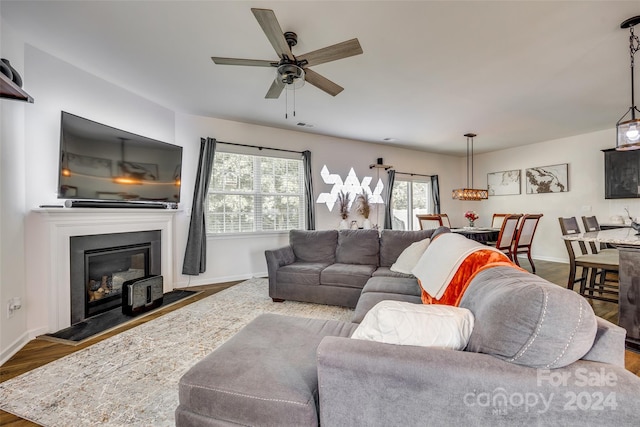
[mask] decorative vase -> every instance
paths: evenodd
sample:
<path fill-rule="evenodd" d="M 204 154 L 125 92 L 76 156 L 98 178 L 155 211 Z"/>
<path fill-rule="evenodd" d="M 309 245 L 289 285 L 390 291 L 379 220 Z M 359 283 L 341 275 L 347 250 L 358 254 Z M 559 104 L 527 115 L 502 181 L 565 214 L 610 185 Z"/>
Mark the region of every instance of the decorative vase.
<path fill-rule="evenodd" d="M 357 221 L 353 220 L 354 221 L 351 221 L 350 229 L 355 230 L 357 230 L 359 227 Z"/>
<path fill-rule="evenodd" d="M 6 76 L 11 80 L 13 80 L 13 74 L 10 67 L 6 64 L 5 64 L 4 60 L 1 60 L 0 63 L 0 72 Z"/>
<path fill-rule="evenodd" d="M 473 220 L 469 220 L 469 227 L 473 228 L 474 226 L 474 222 Z"/>
<path fill-rule="evenodd" d="M 341 230 L 349 229 L 349 225 L 346 219 L 342 219 L 339 224 L 339 225 L 338 229 Z"/>
<path fill-rule="evenodd" d="M 11 72 L 11 76 L 12 80 L 17 86 L 22 87 L 23 82 L 21 77 L 17 71 L 11 65 L 9 60 L 4 58 L 3 57 L 0 61 L 4 63 L 10 70 Z M 3 74 L 7 75 L 4 71 L 3 69 Z"/>
<path fill-rule="evenodd" d="M 365 229 L 370 229 L 372 228 L 371 221 L 367 218 L 365 218 L 363 222 L 362 228 Z"/>

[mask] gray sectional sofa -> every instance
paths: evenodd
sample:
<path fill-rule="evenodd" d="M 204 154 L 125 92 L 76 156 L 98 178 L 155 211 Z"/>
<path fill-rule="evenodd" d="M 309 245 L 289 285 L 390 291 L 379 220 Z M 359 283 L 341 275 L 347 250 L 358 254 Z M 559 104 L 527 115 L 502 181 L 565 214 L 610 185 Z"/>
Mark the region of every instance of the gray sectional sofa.
<path fill-rule="evenodd" d="M 278 249 L 265 251 L 269 281 L 269 295 L 275 301 L 292 300 L 350 307 L 356 307 L 363 288 L 372 277 L 412 279 L 417 284 L 412 276 L 391 271 L 390 268 L 400 255 L 410 244 L 449 230 L 444 227 L 434 230 L 408 231 L 384 230 L 380 233 L 376 230 L 332 230 L 312 231 L 290 230 L 289 245 Z M 387 279 L 377 279 L 383 282 Z"/>
<path fill-rule="evenodd" d="M 466 348 L 460 351 L 429 347 L 398 345 L 350 338 L 365 314 L 379 301 L 396 300 L 420 303 L 420 289 L 415 278 L 374 275 L 382 266 L 378 264 L 363 288 L 355 309 L 354 322 L 307 319 L 270 314 L 260 315 L 237 334 L 197 364 L 181 378 L 179 386 L 180 404 L 176 411 L 176 426 L 381 426 L 456 425 L 507 426 L 519 425 L 610 426 L 636 425 L 640 407 L 640 378 L 624 369 L 624 346 L 625 330 L 595 316 L 587 301 L 577 294 L 529 273 L 511 267 L 494 267 L 475 274 L 459 305 L 473 312 L 475 324 Z M 293 283 L 283 281 L 288 292 L 274 294 L 288 298 L 301 292 Z M 335 284 L 322 285 L 322 274 L 319 282 L 309 286 L 335 288 Z M 315 293 L 313 298 L 326 298 L 320 293 Z"/>

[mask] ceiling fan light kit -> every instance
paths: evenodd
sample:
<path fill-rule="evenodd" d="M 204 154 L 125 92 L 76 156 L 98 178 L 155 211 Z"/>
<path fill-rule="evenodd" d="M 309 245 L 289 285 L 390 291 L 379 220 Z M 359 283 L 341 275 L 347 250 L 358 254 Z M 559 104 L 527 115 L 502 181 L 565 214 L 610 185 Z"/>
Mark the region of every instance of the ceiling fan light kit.
<path fill-rule="evenodd" d="M 295 90 L 303 86 L 305 81 L 334 97 L 344 89 L 330 80 L 313 71 L 308 67 L 364 53 L 357 39 L 352 39 L 298 56 L 293 55 L 291 48 L 297 45 L 297 34 L 291 31 L 283 32 L 273 10 L 268 9 L 252 8 L 252 12 L 277 54 L 279 59 L 275 61 L 217 57 L 212 57 L 213 62 L 219 65 L 236 65 L 266 67 L 274 67 L 278 70 L 276 76 L 265 96 L 268 99 L 278 99 L 285 88 Z"/>
<path fill-rule="evenodd" d="M 635 16 L 624 21 L 620 26 L 622 28 L 629 28 L 630 34 L 629 39 L 629 43 L 631 67 L 631 106 L 616 124 L 616 150 L 623 151 L 635 150 L 640 149 L 640 119 L 636 119 L 636 112 L 640 113 L 640 110 L 635 106 L 634 93 L 634 58 L 635 54 L 640 48 L 640 39 L 634 33 L 634 26 L 640 22 L 640 16 Z M 625 120 L 630 113 L 630 120 Z"/>
<path fill-rule="evenodd" d="M 478 135 L 472 133 L 468 133 L 464 135 L 467 139 L 467 187 L 465 188 L 454 189 L 452 192 L 452 199 L 456 200 L 473 201 L 477 201 L 485 199 L 488 199 L 488 189 L 479 189 L 473 188 L 473 138 Z"/>

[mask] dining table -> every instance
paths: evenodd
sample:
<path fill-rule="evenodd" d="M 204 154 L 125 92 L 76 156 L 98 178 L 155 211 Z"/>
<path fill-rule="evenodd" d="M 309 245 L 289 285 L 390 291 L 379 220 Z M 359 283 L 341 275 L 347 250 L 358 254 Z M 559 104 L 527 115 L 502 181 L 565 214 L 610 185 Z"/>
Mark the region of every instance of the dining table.
<path fill-rule="evenodd" d="M 618 324 L 627 330 L 626 347 L 635 351 L 640 351 L 640 234 L 630 227 L 626 227 L 567 235 L 562 236 L 562 239 L 597 243 L 596 244 L 604 243 L 619 249 L 619 269 Z"/>
<path fill-rule="evenodd" d="M 452 228 L 451 231 L 452 232 L 462 235 L 468 238 L 479 242 L 485 244 L 488 242 L 493 242 L 497 241 L 500 232 L 500 228 L 482 227 L 465 227 L 461 228 Z"/>

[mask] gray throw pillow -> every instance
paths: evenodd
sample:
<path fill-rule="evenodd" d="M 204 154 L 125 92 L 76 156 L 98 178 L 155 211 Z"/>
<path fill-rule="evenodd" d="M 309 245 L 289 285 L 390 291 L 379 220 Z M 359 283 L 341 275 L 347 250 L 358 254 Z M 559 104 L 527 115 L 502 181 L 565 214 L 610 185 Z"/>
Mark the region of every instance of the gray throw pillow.
<path fill-rule="evenodd" d="M 472 280 L 461 301 L 460 306 L 471 310 L 475 317 L 475 326 L 467 347 L 467 351 L 485 353 L 515 364 L 538 368 L 559 368 L 570 364 L 582 358 L 593 345 L 597 328 L 596 316 L 585 298 L 574 292 L 551 283 L 535 275 L 508 267 L 493 267 L 481 272 Z"/>

